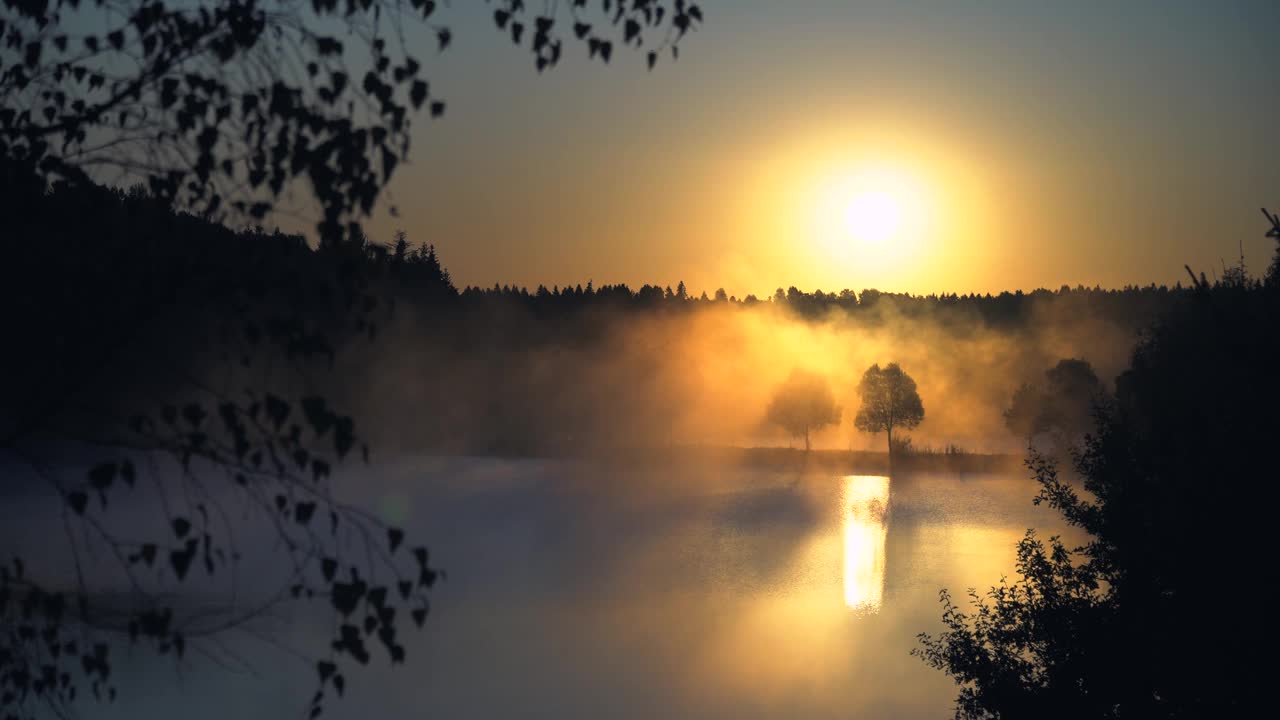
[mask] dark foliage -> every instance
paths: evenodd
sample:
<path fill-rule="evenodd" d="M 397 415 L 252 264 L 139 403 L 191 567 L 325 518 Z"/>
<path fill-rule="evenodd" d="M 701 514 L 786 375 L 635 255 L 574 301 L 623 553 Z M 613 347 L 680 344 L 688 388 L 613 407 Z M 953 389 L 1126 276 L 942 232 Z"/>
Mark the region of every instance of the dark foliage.
<path fill-rule="evenodd" d="M 943 328 L 958 333 L 970 333 L 977 327 L 1019 332 L 1034 329 L 1045 321 L 1045 316 L 1070 320 L 1102 319 L 1133 331 L 1144 329 L 1190 293 L 1184 286 L 1132 286 L 1121 289 L 1107 289 L 1063 286 L 1055 291 L 1041 289 L 1028 293 L 1020 291 L 995 294 L 932 294 L 886 293 L 870 288 L 859 293 L 846 289 L 838 293 L 806 292 L 794 287 L 762 300 L 751 294 L 742 299 L 732 296 L 723 301 L 696 298 L 686 293 L 682 281 L 674 291 L 668 286 L 646 284 L 635 290 L 625 284 L 595 286 L 591 283 L 529 289 L 496 283 L 492 288 L 465 287 L 461 298 L 471 307 L 518 307 L 539 315 L 557 315 L 605 307 L 634 310 L 668 309 L 676 311 L 710 307 L 752 308 L 763 305 L 782 309 L 803 320 L 822 321 L 834 313 L 844 313 L 870 324 L 886 324 L 898 319 L 935 318 Z"/>
<path fill-rule="evenodd" d="M 436 0 L 313 0 L 304 4 L 282 0 L 202 0 L 190 4 L 159 0 L 9 1 L 0 6 L 0 159 L 24 164 L 49 181 L 143 182 L 156 197 L 213 217 L 265 218 L 298 180 L 322 211 L 319 235 L 330 242 L 358 232 L 354 223 L 371 212 L 382 189 L 409 153 L 411 114 L 422 109 L 437 118 L 446 106 L 431 90 L 422 65 L 449 46 L 453 33 L 440 21 L 445 9 Z M 522 0 L 492 1 L 495 29 L 529 51 L 539 72 L 560 62 L 565 43 L 581 43 L 590 58 L 609 63 L 615 44 L 645 52 L 649 68 L 702 21 L 701 8 L 684 0 L 588 1 L 528 5 Z M 435 38 L 429 47 L 412 47 L 406 36 L 418 22 Z"/>
<path fill-rule="evenodd" d="M 1093 429 L 1093 417 L 1097 406 L 1108 401 L 1106 391 L 1091 365 L 1086 361 L 1078 359 L 1063 359 L 1045 372 L 1043 382 L 1038 384 L 1024 383 L 1014 393 L 1010 406 L 1004 413 L 1005 423 L 1011 432 L 1021 437 L 1030 438 L 1043 433 L 1050 433 L 1070 443 Z"/>
<path fill-rule="evenodd" d="M 0 318 L 11 345 L 0 357 L 0 450 L 7 493 L 34 493 L 47 497 L 63 525 L 48 528 L 43 552 L 5 559 L 0 575 L 0 697 L 6 715 L 25 716 L 41 708 L 65 713 L 78 698 L 112 699 L 112 665 L 120 646 L 136 646 L 180 658 L 285 603 L 308 599 L 333 613 L 334 643 L 319 653 L 320 689 L 311 705 L 317 713 L 328 691 L 342 692 L 347 664 L 368 664 L 377 645 L 393 663 L 404 660 L 402 629 L 426 619 L 427 593 L 437 578 L 424 547 L 408 547 L 402 531 L 335 497 L 330 477 L 342 462 L 369 457 L 352 418 L 328 402 L 309 378 L 330 365 L 337 345 L 371 333 L 384 312 L 371 288 L 381 261 L 362 247 L 308 248 L 299 237 L 232 230 L 175 212 L 146 193 L 64 185 L 46 193 L 39 178 L 4 167 L 0 194 L 23 209 L 7 217 L 7 231 L 23 241 L 5 245 L 0 271 Z M 276 582 L 236 595 L 235 588 L 246 580 L 245 544 L 258 528 L 278 540 L 249 554 L 280 566 Z M 211 609 L 183 607 L 176 590 L 193 585 L 220 602 Z M 150 508 L 156 523 L 122 526 L 116 511 L 125 506 Z M 430 261 L 404 260 L 407 275 Z"/>
<path fill-rule="evenodd" d="M 1115 401 L 1099 413 L 1097 433 L 1088 437 L 1074 464 L 1083 486 L 1060 476 L 1054 462 L 1034 456 L 1028 465 L 1042 488 L 1036 502 L 1047 502 L 1091 538 L 1085 546 L 1069 552 L 1056 537 L 1046 545 L 1030 534 L 1019 546 L 1018 578 L 974 599 L 968 613 L 943 593 L 945 631 L 937 637 L 922 635 L 922 659 L 953 676 L 961 686 L 957 717 L 1172 718 L 1244 716 L 1270 706 L 1269 663 L 1259 645 L 1270 626 L 1273 602 L 1264 586 L 1275 504 L 1276 408 L 1280 407 L 1280 291 L 1274 265 L 1262 284 L 1239 273 L 1213 285 L 1197 278 L 1192 300 L 1177 307 L 1138 342 L 1130 368 L 1117 379 Z"/>

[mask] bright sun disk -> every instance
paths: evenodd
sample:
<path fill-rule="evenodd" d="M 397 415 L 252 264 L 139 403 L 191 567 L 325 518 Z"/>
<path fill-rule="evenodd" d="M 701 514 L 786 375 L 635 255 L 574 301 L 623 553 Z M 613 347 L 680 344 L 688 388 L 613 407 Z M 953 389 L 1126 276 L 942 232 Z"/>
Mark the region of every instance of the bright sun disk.
<path fill-rule="evenodd" d="M 881 242 L 894 236 L 900 227 L 902 219 L 901 205 L 896 197 L 889 193 L 873 191 L 860 194 L 851 200 L 845 210 L 845 226 L 850 235 L 865 242 Z"/>

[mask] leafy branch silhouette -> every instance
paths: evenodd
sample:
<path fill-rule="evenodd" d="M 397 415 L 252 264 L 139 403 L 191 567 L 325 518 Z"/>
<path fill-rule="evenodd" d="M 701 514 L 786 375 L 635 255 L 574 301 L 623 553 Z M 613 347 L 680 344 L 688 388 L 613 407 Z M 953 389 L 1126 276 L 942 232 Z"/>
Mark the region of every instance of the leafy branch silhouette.
<path fill-rule="evenodd" d="M 0 68 L 0 156 L 28 165 L 50 180 L 99 181 L 120 185 L 143 182 L 155 196 L 211 218 L 261 220 L 278 207 L 290 187 L 300 182 L 323 213 L 317 228 L 325 242 L 355 238 L 359 218 L 369 215 L 385 185 L 409 154 L 412 116 L 418 110 L 439 118 L 447 107 L 423 76 L 426 54 L 444 52 L 452 43 L 453 31 L 439 20 L 444 11 L 432 0 L 213 0 L 176 4 L 158 0 L 36 0 L 6 3 L 0 10 L 0 36 L 5 50 Z M 566 39 L 586 46 L 590 58 L 609 63 L 615 43 L 646 51 L 650 69 L 664 50 L 678 54 L 678 42 L 703 19 L 700 7 L 684 1 L 622 0 L 551 2 L 535 13 L 521 0 L 492 2 L 495 28 L 531 53 L 538 72 L 560 63 Z M 434 36 L 434 48 L 416 48 L 406 31 L 417 23 Z M 103 20 L 103 31 L 80 32 L 87 24 L 71 24 L 85 15 Z"/>

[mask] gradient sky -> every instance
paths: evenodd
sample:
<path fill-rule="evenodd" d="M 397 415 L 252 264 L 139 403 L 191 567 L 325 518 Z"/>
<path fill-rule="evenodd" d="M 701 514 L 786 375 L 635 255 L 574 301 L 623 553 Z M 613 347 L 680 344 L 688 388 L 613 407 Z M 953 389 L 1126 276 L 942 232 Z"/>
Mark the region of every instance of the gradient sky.
<path fill-rule="evenodd" d="M 460 3 L 450 12 L 455 44 L 430 64 L 432 88 L 450 103 L 442 121 L 417 121 L 412 159 L 389 189 L 400 217 L 381 211 L 369 226 L 378 240 L 403 227 L 414 241 L 433 241 L 459 284 L 658 283 L 763 295 L 782 287 L 929 292 L 982 292 L 1078 284 L 1112 286 L 1185 280 L 1184 263 L 1211 273 L 1237 258 L 1241 241 L 1250 268 L 1261 273 L 1271 252 L 1259 206 L 1280 204 L 1280 174 L 1274 125 L 1279 114 L 1280 2 L 974 0 L 806 2 L 704 0 L 707 24 L 683 43 L 680 60 L 646 73 L 641 54 L 616 52 L 611 67 L 585 61 L 585 48 L 573 44 L 560 67 L 539 77 L 526 51 L 513 48 L 494 31 L 483 3 Z M 911 216 L 906 236 L 878 245 L 861 243 L 831 230 L 845 185 L 869 172 L 911 186 Z"/>

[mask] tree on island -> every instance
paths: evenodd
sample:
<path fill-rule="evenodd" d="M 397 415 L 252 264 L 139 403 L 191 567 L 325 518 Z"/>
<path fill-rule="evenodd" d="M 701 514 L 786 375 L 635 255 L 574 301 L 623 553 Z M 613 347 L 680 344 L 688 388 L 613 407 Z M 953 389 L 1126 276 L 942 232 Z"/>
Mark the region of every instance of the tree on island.
<path fill-rule="evenodd" d="M 893 432 L 895 428 L 913 429 L 924 420 L 925 412 L 914 380 L 895 363 L 891 363 L 882 369 L 878 364 L 871 366 L 864 374 L 859 386 L 862 403 L 854 422 L 857 429 L 864 432 L 876 433 L 882 431 L 887 433 L 889 454 L 890 472 L 892 468 L 892 459 L 894 443 Z"/>
<path fill-rule="evenodd" d="M 1038 435 L 1048 433 L 1071 442 L 1091 430 L 1094 426 L 1093 415 L 1096 406 L 1105 396 L 1105 389 L 1092 367 L 1087 361 L 1078 359 L 1063 359 L 1044 373 L 1045 383 L 1039 384 L 1023 383 L 1015 392 L 1010 405 L 1003 414 L 1007 428 L 1016 435 L 1030 439 Z"/>
<path fill-rule="evenodd" d="M 799 369 L 794 369 L 784 383 L 778 387 L 768 407 L 766 416 L 770 423 L 780 426 L 792 436 L 804 438 L 806 452 L 811 449 L 810 433 L 840 422 L 842 410 L 835 402 L 834 393 L 825 377 Z"/>

